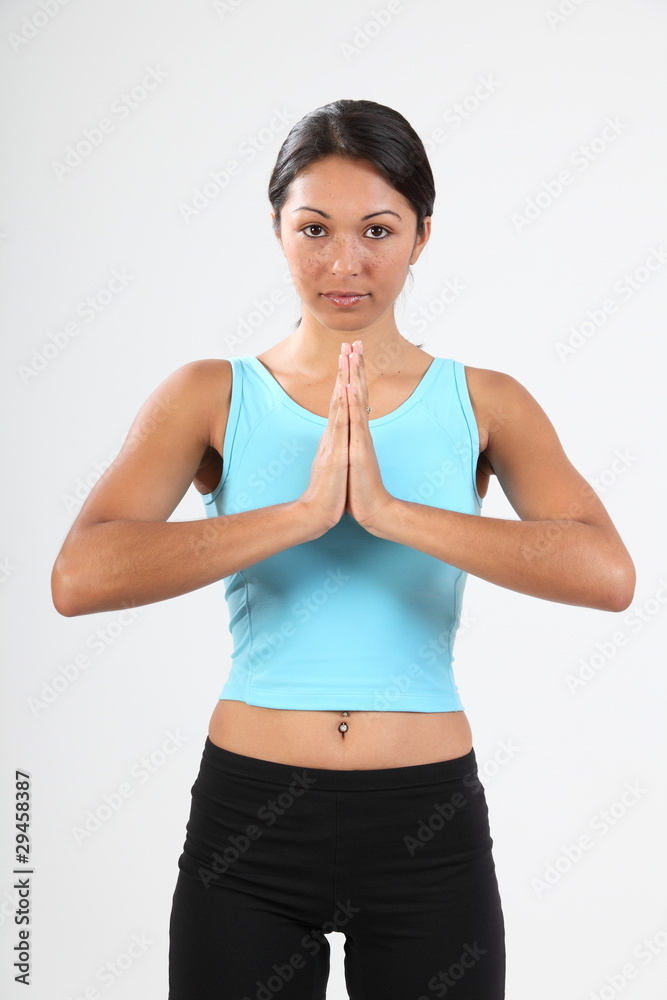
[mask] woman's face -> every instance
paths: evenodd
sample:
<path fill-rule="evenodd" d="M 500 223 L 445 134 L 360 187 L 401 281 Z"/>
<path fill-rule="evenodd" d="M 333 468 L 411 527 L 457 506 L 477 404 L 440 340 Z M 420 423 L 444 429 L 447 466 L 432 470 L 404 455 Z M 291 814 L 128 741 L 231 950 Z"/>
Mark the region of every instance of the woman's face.
<path fill-rule="evenodd" d="M 293 181 L 281 213 L 281 228 L 278 236 L 288 262 L 294 286 L 305 308 L 325 326 L 340 328 L 341 316 L 345 321 L 342 329 L 360 329 L 378 320 L 393 304 L 403 289 L 410 265 L 417 260 L 430 235 L 430 217 L 425 218 L 423 235 L 417 240 L 416 231 L 417 216 L 409 201 L 402 195 L 367 161 L 354 161 L 338 156 L 327 156 L 302 169 Z M 338 305 L 325 296 L 332 292 L 362 293 L 366 297 L 347 305 Z"/>

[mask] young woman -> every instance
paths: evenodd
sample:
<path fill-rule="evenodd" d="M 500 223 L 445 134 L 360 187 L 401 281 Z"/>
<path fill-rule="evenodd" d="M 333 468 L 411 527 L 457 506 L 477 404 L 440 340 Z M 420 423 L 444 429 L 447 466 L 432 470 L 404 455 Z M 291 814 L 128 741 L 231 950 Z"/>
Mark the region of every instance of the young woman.
<path fill-rule="evenodd" d="M 429 238 L 435 191 L 424 146 L 403 115 L 371 101 L 340 100 L 308 114 L 291 130 L 278 155 L 269 186 L 273 226 L 304 310 L 294 331 L 261 355 L 190 362 L 167 377 L 140 409 L 121 452 L 87 499 L 56 559 L 52 584 L 55 607 L 68 616 L 162 601 L 224 579 L 233 643 L 231 670 L 212 715 L 191 802 L 170 920 L 169 1000 L 237 1000 L 266 997 L 318 1000 L 326 996 L 332 930 L 345 934 L 345 978 L 350 1000 L 440 998 L 455 986 L 456 1000 L 502 1000 L 505 980 L 504 924 L 483 787 L 479 780 L 471 733 L 452 673 L 452 650 L 467 573 L 536 598 L 612 611 L 628 607 L 636 585 L 633 562 L 597 495 L 570 463 L 547 416 L 529 392 L 510 375 L 427 354 L 398 332 L 393 306 Z M 491 474 L 496 475 L 520 520 L 479 516 Z M 192 482 L 203 495 L 206 518 L 189 522 L 167 521 Z"/>

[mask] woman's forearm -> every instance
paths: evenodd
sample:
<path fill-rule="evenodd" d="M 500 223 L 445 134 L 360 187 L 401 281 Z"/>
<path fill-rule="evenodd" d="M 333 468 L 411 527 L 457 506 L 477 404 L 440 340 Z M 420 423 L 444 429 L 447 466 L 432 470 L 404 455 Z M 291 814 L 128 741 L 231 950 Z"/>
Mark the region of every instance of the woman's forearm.
<path fill-rule="evenodd" d="M 112 520 L 88 525 L 65 542 L 53 568 L 51 582 L 54 605 L 66 617 L 143 605 L 171 598 L 205 586 L 290 547 L 315 538 L 321 533 L 301 503 L 294 501 L 229 515 L 182 522 Z"/>
<path fill-rule="evenodd" d="M 634 589 L 634 572 L 631 561 L 622 561 L 598 526 L 571 519 L 559 519 L 535 521 L 509 520 L 462 513 L 406 501 L 391 497 L 371 526 L 365 526 L 372 534 L 416 549 L 499 586 L 550 601 L 613 611 L 624 610 L 630 603 Z"/>

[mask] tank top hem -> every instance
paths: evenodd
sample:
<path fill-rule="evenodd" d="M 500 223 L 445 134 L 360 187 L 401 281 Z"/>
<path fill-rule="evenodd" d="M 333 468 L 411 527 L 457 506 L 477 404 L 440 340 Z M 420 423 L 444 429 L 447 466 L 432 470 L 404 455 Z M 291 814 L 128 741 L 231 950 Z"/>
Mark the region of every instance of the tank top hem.
<path fill-rule="evenodd" d="M 218 700 L 234 700 L 244 702 L 249 705 L 278 709 L 306 710 L 365 711 L 405 711 L 425 713 L 463 711 L 464 707 L 460 699 L 451 697 L 447 694 L 403 695 L 397 699 L 393 699 L 381 691 L 366 692 L 357 690 L 347 692 L 343 690 L 318 694 L 297 689 L 265 690 L 260 689 L 247 692 L 225 687 Z M 399 702 L 395 707 L 391 707 L 394 701 Z M 298 705 L 294 700 L 298 697 Z"/>

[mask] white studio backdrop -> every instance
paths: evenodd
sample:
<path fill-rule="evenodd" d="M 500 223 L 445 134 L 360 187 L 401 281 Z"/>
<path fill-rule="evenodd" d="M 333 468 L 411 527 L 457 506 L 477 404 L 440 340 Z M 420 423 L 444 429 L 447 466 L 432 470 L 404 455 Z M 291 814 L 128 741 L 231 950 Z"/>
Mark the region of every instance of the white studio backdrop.
<path fill-rule="evenodd" d="M 514 374 L 544 406 L 572 462 L 598 492 L 636 563 L 638 577 L 633 605 L 619 614 L 543 601 L 468 577 L 454 667 L 485 786 L 507 931 L 507 997 L 513 1000 L 658 1000 L 667 981 L 667 886 L 665 855 L 665 620 L 666 616 L 664 330 L 667 269 L 665 5 L 657 0 L 433 0 L 323 3 L 232 0 L 228 2 L 5 0 L 0 13 L 3 141 L 0 222 L 4 487 L 1 547 L 3 626 L 0 884 L 0 992 L 8 999 L 28 995 L 16 981 L 17 908 L 29 906 L 31 996 L 36 1000 L 165 1000 L 167 993 L 168 920 L 190 800 L 211 712 L 230 667 L 231 640 L 222 583 L 127 613 L 62 618 L 51 605 L 50 572 L 59 548 L 89 490 L 118 451 L 141 403 L 168 374 L 192 359 L 260 353 L 291 332 L 300 308 L 270 225 L 267 183 L 279 148 L 293 123 L 310 110 L 342 97 L 372 99 L 402 112 L 425 142 L 437 184 L 432 237 L 396 307 L 399 330 L 429 353 Z M 15 771 L 31 775 L 30 892 L 26 905 L 15 886 Z M 344 1000 L 342 933 L 333 933 L 329 997 Z M 482 515 L 516 518 L 496 479 L 492 478 Z M 203 519 L 203 504 L 192 486 L 171 520 Z"/>

